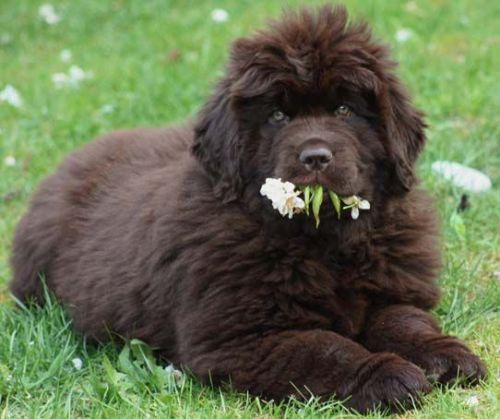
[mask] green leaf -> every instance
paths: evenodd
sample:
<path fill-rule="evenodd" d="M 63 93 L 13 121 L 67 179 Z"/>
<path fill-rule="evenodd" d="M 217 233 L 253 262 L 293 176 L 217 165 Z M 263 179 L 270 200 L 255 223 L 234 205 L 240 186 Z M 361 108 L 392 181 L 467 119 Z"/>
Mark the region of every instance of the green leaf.
<path fill-rule="evenodd" d="M 105 356 L 104 354 L 102 363 L 106 376 L 108 380 L 111 384 L 116 384 L 119 380 L 119 374 L 113 367 L 110 361 L 106 355 Z"/>
<path fill-rule="evenodd" d="M 307 187 L 306 185 L 303 191 L 304 195 L 305 209 L 306 214 L 309 216 L 309 209 L 311 201 L 311 187 L 308 185 Z"/>
<path fill-rule="evenodd" d="M 462 241 L 466 239 L 466 226 L 463 218 L 460 214 L 455 211 L 451 214 L 450 220 L 450 224 L 453 229 L 459 238 Z"/>
<path fill-rule="evenodd" d="M 323 202 L 323 187 L 320 185 L 315 185 L 314 189 L 314 193 L 312 199 L 312 208 L 314 217 L 316 221 L 316 228 L 318 228 L 319 227 L 320 219 L 319 215 L 322 202 Z"/>
<path fill-rule="evenodd" d="M 329 196 L 332 203 L 337 213 L 337 218 L 340 219 L 341 213 L 341 203 L 340 199 L 337 194 L 336 194 L 332 191 L 328 191 Z"/>
<path fill-rule="evenodd" d="M 120 370 L 130 376 L 134 376 L 135 374 L 135 369 L 133 364 L 131 360 L 130 359 L 130 349 L 128 344 L 126 344 L 122 349 L 119 355 L 118 360 L 118 366 Z M 109 359 L 107 368 L 111 367 L 110 366 Z"/>
<path fill-rule="evenodd" d="M 130 342 L 130 346 L 133 354 L 136 360 L 141 366 L 145 366 L 151 372 L 156 364 L 153 354 L 152 349 L 145 343 L 137 339 L 132 339 Z"/>

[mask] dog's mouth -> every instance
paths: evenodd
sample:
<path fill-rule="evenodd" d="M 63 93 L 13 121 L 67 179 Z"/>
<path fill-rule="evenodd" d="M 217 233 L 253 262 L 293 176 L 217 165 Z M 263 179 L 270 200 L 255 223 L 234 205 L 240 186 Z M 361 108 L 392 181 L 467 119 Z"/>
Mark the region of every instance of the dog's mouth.
<path fill-rule="evenodd" d="M 348 196 L 355 195 L 356 193 L 348 182 L 342 180 L 334 182 L 322 172 L 310 172 L 312 173 L 303 174 L 293 177 L 287 180 L 295 185 L 300 188 L 301 187 L 319 185 L 323 186 L 326 190 L 330 190 L 342 196 Z"/>

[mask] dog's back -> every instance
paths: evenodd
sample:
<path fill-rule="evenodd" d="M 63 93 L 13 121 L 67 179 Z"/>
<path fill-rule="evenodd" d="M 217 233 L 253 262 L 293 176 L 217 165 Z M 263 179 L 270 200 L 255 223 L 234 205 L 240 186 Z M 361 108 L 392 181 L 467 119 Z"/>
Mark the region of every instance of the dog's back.
<path fill-rule="evenodd" d="M 144 179 L 153 175 L 155 171 L 166 172 L 179 170 L 178 165 L 187 157 L 192 135 L 190 127 L 183 129 L 148 129 L 124 131 L 118 131 L 91 143 L 67 157 L 57 171 L 42 182 L 32 200 L 28 211 L 19 223 L 15 233 L 11 263 L 14 276 L 11 286 L 12 293 L 22 301 L 33 299 L 39 303 L 43 302 L 42 276 L 51 285 L 51 273 L 55 267 L 55 262 L 60 255 L 61 246 L 70 246 L 80 232 L 79 225 L 86 222 L 103 200 L 115 199 L 119 196 L 126 198 L 127 190 L 139 179 L 148 184 Z M 119 205 L 127 206 L 127 200 L 122 200 Z M 137 193 L 141 187 L 136 185 Z"/>

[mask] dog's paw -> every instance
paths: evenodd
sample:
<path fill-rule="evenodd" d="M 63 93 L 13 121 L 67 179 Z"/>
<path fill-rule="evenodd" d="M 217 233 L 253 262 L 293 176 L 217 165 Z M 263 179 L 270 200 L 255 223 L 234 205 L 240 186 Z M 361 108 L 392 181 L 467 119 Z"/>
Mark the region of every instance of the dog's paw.
<path fill-rule="evenodd" d="M 457 383 L 467 385 L 476 384 L 486 376 L 486 369 L 482 361 L 467 348 L 464 344 L 454 337 L 447 336 L 443 336 L 427 341 L 411 359 L 424 370 L 428 379 L 432 382 L 437 382 L 443 384 Z"/>
<path fill-rule="evenodd" d="M 358 371 L 357 384 L 351 393 L 351 397 L 346 402 L 347 406 L 362 413 L 378 407 L 385 409 L 386 408 L 396 411 L 414 407 L 419 402 L 420 396 L 430 391 L 431 386 L 421 368 L 410 362 L 403 359 L 396 355 L 387 353 L 378 353 L 372 355 Z"/>

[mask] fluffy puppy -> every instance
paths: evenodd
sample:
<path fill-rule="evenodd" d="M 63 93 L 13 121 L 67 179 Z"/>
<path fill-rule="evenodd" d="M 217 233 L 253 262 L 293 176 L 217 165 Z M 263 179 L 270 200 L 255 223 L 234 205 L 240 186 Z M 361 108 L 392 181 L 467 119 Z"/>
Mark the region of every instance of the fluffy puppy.
<path fill-rule="evenodd" d="M 43 301 L 40 274 L 67 309 L 77 329 L 98 341 L 109 339 L 109 332 L 149 343 L 165 358 L 193 372 L 199 379 L 215 383 L 230 381 L 237 390 L 276 399 L 303 393 L 348 400 L 347 405 L 364 412 L 376 405 L 392 405 L 407 402 L 432 388 L 428 380 L 474 382 L 485 376 L 484 364 L 458 339 L 444 335 L 428 311 L 437 304 L 440 295 L 436 283 L 440 262 L 436 217 L 427 196 L 416 188 L 414 164 L 425 143 L 423 115 L 413 107 L 397 77 L 386 47 L 373 40 L 365 23 L 348 24 L 345 9 L 325 7 L 318 11 L 289 12 L 263 32 L 234 42 L 227 71 L 192 127 L 119 131 L 96 141 L 69 156 L 58 170 L 41 184 L 15 234 L 12 261 L 14 276 L 11 289 L 18 298 Z M 342 196 L 357 195 L 369 200 L 372 208 L 354 221 L 346 212 L 337 220 L 331 205 L 323 204 L 319 229 L 305 214 L 283 219 L 258 192 L 267 177 L 277 177 L 303 185 L 321 184 Z"/>

